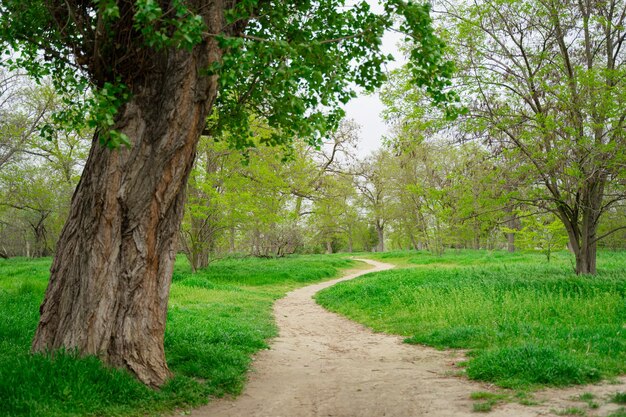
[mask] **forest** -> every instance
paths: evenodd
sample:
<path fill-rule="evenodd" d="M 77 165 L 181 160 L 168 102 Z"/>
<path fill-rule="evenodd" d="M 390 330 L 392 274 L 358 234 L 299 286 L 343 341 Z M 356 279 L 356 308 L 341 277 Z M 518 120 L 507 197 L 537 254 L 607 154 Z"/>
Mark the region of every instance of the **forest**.
<path fill-rule="evenodd" d="M 469 350 L 463 359 L 438 358 L 437 369 L 452 361 L 464 379 L 494 384 L 496 392 L 467 384 L 446 395 L 448 385 L 422 401 L 449 395 L 473 402 L 473 413 L 501 407 L 509 415 L 624 415 L 626 336 L 626 51 L 626 2 L 622 0 L 482 0 L 386 1 L 146 0 L 46 1 L 0 0 L 0 317 L 0 373 L 1 415 L 160 415 L 198 407 L 214 397 L 241 394 L 256 351 L 272 346 L 272 338 L 300 327 L 276 314 L 281 302 L 315 284 L 321 287 L 305 297 L 313 303 L 385 334 L 400 335 L 408 346 Z M 365 93 L 379 95 L 387 130 L 378 149 L 363 151 L 363 127 L 345 115 L 345 104 Z M 534 398 L 536 389 L 594 383 L 610 379 L 617 387 L 591 388 L 568 396 L 587 405 L 575 407 Z M 371 404 L 342 411 L 338 398 L 326 415 L 382 415 L 390 411 Z M 212 409 L 196 415 L 276 415 L 255 405 L 230 414 Z M 391 56 L 383 48 L 385 32 L 403 37 Z M 398 408 L 389 415 L 422 415 L 425 411 Z M 423 380 L 408 377 L 408 385 L 419 395 Z M 326 288 L 343 274 L 358 279 Z M 542 403 L 535 412 L 507 408 Z M 292 415 L 309 415 L 300 408 L 285 408 Z M 48 387 L 36 375 L 37 368 L 44 372 Z M 403 64 L 387 70 L 401 55 Z"/>

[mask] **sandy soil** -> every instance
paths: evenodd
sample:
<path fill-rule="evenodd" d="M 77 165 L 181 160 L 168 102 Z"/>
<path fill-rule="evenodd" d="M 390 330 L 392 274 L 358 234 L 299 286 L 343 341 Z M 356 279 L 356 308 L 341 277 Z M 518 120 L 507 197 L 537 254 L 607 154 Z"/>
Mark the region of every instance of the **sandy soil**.
<path fill-rule="evenodd" d="M 366 260 L 373 269 L 349 271 L 343 278 L 297 289 L 275 303 L 274 312 L 281 334 L 271 342 L 271 349 L 258 353 L 243 394 L 235 399 L 227 398 L 215 400 L 206 406 L 192 411 L 190 415 L 198 417 L 305 417 L 309 416 L 346 417 L 476 416 L 470 394 L 476 391 L 497 391 L 494 387 L 470 381 L 454 374 L 459 370 L 453 365 L 462 359 L 462 352 L 434 350 L 426 347 L 404 344 L 401 337 L 375 333 L 365 327 L 325 310 L 315 303 L 311 296 L 322 289 L 369 272 L 390 269 L 392 265 Z M 515 403 L 497 404 L 488 416 L 534 416 L 555 415 L 553 412 L 574 406 L 586 410 L 589 416 L 605 416 L 619 407 L 608 403 L 608 396 L 618 391 L 626 391 L 626 378 L 621 378 L 618 384 L 604 384 L 564 390 L 544 390 L 534 396 L 542 403 L 534 406 L 525 406 Z M 582 392 L 594 392 L 601 407 L 591 410 L 585 403 L 572 399 Z"/>

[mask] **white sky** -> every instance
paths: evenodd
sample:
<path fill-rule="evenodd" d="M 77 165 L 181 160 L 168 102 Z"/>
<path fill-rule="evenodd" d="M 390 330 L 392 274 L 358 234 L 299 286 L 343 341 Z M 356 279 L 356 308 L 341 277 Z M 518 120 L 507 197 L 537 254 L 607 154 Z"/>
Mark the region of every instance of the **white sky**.
<path fill-rule="evenodd" d="M 344 108 L 346 112 L 346 117 L 355 120 L 361 127 L 361 139 L 359 145 L 358 153 L 360 157 L 366 156 L 376 149 L 380 147 L 382 136 L 388 135 L 388 127 L 382 119 L 381 114 L 383 107 L 377 93 L 368 96 L 362 94 L 348 103 Z M 401 39 L 401 34 L 388 32 L 383 39 L 383 51 L 387 54 L 393 54 L 396 60 L 387 66 L 387 70 L 392 70 L 400 66 L 406 61 L 398 49 L 398 44 Z M 367 0 L 374 12 L 382 14 L 382 8 L 376 0 Z"/>

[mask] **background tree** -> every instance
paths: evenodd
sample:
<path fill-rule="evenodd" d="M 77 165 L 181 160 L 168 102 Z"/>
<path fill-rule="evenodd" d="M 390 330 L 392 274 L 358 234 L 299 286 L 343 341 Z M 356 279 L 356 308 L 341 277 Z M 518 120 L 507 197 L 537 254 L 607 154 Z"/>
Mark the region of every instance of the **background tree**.
<path fill-rule="evenodd" d="M 226 220 L 224 195 L 227 191 L 225 183 L 229 175 L 234 174 L 234 165 L 240 161 L 237 155 L 233 155 L 233 151 L 228 149 L 225 143 L 217 143 L 206 137 L 198 146 L 198 154 L 188 184 L 187 199 L 183 221 L 181 227 L 181 244 L 194 272 L 199 269 L 207 267 L 212 257 L 216 251 L 216 247 L 221 236 L 229 226 Z"/>
<path fill-rule="evenodd" d="M 625 160 L 624 115 L 623 111 L 626 89 L 624 82 L 624 24 L 626 4 L 622 1 L 532 1 L 520 0 L 498 1 L 484 0 L 470 4 L 441 2 L 454 48 L 460 58 L 459 84 L 471 110 L 465 129 L 490 138 L 512 160 L 522 160 L 528 169 L 519 171 L 543 188 L 531 187 L 534 192 L 527 197 L 527 201 L 553 212 L 564 224 L 576 262 L 576 273 L 593 275 L 596 271 L 596 249 L 599 239 L 625 226 L 619 225 L 601 235 L 597 233 L 603 215 L 626 196 L 620 172 Z"/>
<path fill-rule="evenodd" d="M 7 164 L 16 158 L 27 148 L 29 142 L 37 135 L 39 126 L 46 114 L 52 110 L 53 105 L 52 101 L 54 96 L 49 91 L 45 93 L 45 88 L 38 88 L 25 74 L 14 71 L 10 71 L 3 67 L 4 61 L 0 59 L 0 170 Z"/>
<path fill-rule="evenodd" d="M 3 114 L 2 140 L 0 144 L 1 161 L 0 176 L 0 239 L 3 243 L 0 249 L 1 256 L 49 256 L 53 251 L 69 208 L 69 201 L 83 165 L 88 143 L 85 139 L 85 132 L 58 132 L 47 141 L 38 135 L 39 129 L 45 124 L 54 124 L 53 112 L 64 108 L 63 100 L 45 80 L 37 86 L 22 75 L 12 74 L 12 86 L 6 86 L 4 100 L 0 108 Z"/>
<path fill-rule="evenodd" d="M 391 207 L 394 202 L 391 196 L 392 180 L 390 167 L 392 163 L 392 156 L 387 150 L 378 150 L 367 158 L 359 162 L 354 169 L 355 184 L 361 195 L 370 224 L 374 227 L 377 237 L 376 251 L 381 252 L 385 251 L 385 227 L 392 218 L 393 208 Z"/>
<path fill-rule="evenodd" d="M 534 213 L 521 212 L 519 215 L 521 221 L 520 228 L 515 230 L 509 231 L 516 235 L 519 246 L 526 249 L 539 250 L 546 255 L 546 260 L 550 262 L 552 252 L 563 249 L 568 241 L 568 237 L 560 220 L 551 213 L 538 214 Z"/>

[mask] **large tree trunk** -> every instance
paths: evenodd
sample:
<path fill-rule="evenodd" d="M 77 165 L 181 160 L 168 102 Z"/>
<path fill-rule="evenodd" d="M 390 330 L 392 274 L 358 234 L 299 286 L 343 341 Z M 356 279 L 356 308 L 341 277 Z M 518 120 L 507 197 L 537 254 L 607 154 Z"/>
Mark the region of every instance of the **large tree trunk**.
<path fill-rule="evenodd" d="M 575 272 L 579 275 L 584 274 L 596 274 L 596 263 L 597 245 L 595 241 L 595 231 L 590 235 L 588 231 L 581 233 L 566 225 L 569 239 L 568 247 L 574 254 L 576 262 Z"/>
<path fill-rule="evenodd" d="M 568 234 L 569 242 L 568 246 L 575 256 L 576 262 L 576 274 L 596 274 L 597 238 L 597 230 L 598 222 L 601 212 L 602 199 L 604 194 L 604 185 L 606 181 L 604 177 L 600 177 L 594 181 L 590 179 L 585 185 L 583 191 L 583 203 L 580 207 L 583 222 L 579 222 L 577 214 L 575 216 L 563 206 L 559 208 L 558 214 L 565 227 Z"/>
<path fill-rule="evenodd" d="M 194 159 L 198 140 L 217 92 L 217 78 L 201 75 L 210 63 L 220 59 L 220 51 L 215 42 L 211 40 L 195 47 L 193 51 L 170 50 L 162 52 L 141 85 L 134 87 L 132 99 L 121 110 L 116 128 L 130 138 L 133 147 L 111 150 L 99 145 L 95 137 L 83 174 L 72 200 L 71 211 L 60 238 L 51 271 L 50 281 L 41 309 L 41 317 L 32 346 L 33 352 L 45 352 L 63 348 L 76 351 L 82 355 L 96 355 L 112 366 L 127 368 L 143 382 L 152 386 L 161 386 L 170 374 L 165 359 L 163 342 L 170 285 L 176 250 L 176 241 L 183 211 L 186 184 Z M 222 25 L 223 4 L 219 1 L 211 4 L 213 20 L 204 12 L 210 30 L 217 33 Z"/>
<path fill-rule="evenodd" d="M 596 274 L 596 258 L 597 246 L 595 243 L 589 244 L 584 242 L 577 254 L 576 252 L 576 274 Z"/>

